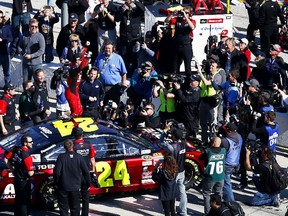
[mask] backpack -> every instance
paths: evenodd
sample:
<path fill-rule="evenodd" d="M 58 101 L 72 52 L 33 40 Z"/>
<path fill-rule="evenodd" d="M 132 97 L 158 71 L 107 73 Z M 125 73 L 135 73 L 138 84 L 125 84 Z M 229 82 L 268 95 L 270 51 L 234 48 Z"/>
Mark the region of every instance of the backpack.
<path fill-rule="evenodd" d="M 271 178 L 270 180 L 272 191 L 276 192 L 279 191 L 284 190 L 288 185 L 288 175 L 287 171 L 283 168 L 277 163 L 276 159 L 270 163 L 269 170 L 271 174 Z"/>
<path fill-rule="evenodd" d="M 222 203 L 228 208 L 226 208 L 221 212 L 221 216 L 223 212 L 224 214 L 224 212 L 229 210 L 232 216 L 245 216 L 245 213 L 243 209 L 240 204 L 234 201 L 229 201 L 231 202 L 226 202 Z"/>

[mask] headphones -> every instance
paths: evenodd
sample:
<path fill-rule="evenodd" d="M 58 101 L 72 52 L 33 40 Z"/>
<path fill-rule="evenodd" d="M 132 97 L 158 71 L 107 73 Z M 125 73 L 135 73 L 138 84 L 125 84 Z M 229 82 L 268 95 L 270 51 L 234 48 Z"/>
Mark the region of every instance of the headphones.
<path fill-rule="evenodd" d="M 113 52 L 117 51 L 116 50 L 116 46 L 115 43 L 111 40 L 110 39 L 106 39 L 103 44 L 101 50 L 103 53 L 105 51 L 105 47 L 108 45 L 112 45 L 113 47 Z"/>
<path fill-rule="evenodd" d="M 97 75 L 95 79 L 95 80 L 99 79 L 101 75 L 98 68 L 94 66 L 93 66 L 90 64 L 88 64 L 88 68 L 87 75 L 88 77 L 89 75 L 92 71 L 92 70 L 96 70 L 97 71 Z"/>

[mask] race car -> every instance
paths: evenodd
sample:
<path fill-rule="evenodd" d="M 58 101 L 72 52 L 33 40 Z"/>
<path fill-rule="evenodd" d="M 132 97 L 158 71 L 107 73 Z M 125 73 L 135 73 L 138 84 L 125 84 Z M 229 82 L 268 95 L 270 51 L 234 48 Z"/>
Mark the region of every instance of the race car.
<path fill-rule="evenodd" d="M 49 122 L 19 130 L 0 141 L 0 162 L 2 172 L 0 186 L 0 203 L 5 204 L 14 203 L 15 191 L 13 183 L 13 174 L 5 165 L 3 160 L 4 152 L 20 144 L 20 138 L 24 135 L 30 135 L 33 139 L 33 147 L 30 151 L 35 168 L 35 173 L 32 182 L 32 202 L 51 209 L 57 207 L 57 201 L 55 195 L 53 177 L 53 171 L 58 155 L 65 152 L 63 141 L 67 139 L 73 139 L 72 131 L 75 126 L 81 127 L 84 132 L 84 139 L 91 142 L 95 149 L 96 153 L 96 170 L 100 187 L 99 189 L 91 185 L 90 194 L 92 196 L 108 193 L 122 192 L 157 188 L 159 185 L 152 180 L 152 173 L 157 162 L 162 159 L 165 152 L 159 146 L 159 137 L 162 131 L 161 130 L 147 129 L 141 131 L 141 133 L 135 133 L 127 129 L 120 128 L 108 122 L 102 121 L 96 122 L 91 118 L 75 118 L 68 121 L 56 120 Z M 203 163 L 199 159 L 202 150 L 198 150 L 187 141 L 187 146 L 185 166 L 186 174 L 185 184 L 187 189 L 200 182 L 203 169 Z"/>

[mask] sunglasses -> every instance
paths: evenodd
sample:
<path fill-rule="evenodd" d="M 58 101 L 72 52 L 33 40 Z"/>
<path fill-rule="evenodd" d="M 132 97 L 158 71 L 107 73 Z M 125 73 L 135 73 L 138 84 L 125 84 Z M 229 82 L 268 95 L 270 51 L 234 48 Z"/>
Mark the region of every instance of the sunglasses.
<path fill-rule="evenodd" d="M 77 20 L 71 20 L 71 22 L 77 22 Z"/>
<path fill-rule="evenodd" d="M 33 143 L 33 141 L 27 141 L 27 143 Z"/>
<path fill-rule="evenodd" d="M 146 107 L 148 108 L 143 109 L 146 111 L 150 110 L 151 109 L 152 111 L 152 108 Z"/>
<path fill-rule="evenodd" d="M 73 40 L 70 42 L 79 42 L 77 40 Z"/>
<path fill-rule="evenodd" d="M 38 26 L 30 26 L 30 28 L 38 28 Z"/>

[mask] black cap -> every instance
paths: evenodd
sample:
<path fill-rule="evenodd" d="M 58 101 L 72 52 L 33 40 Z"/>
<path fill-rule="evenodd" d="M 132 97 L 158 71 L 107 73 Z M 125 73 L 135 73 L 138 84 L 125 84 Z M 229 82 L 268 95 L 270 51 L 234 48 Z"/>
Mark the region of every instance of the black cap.
<path fill-rule="evenodd" d="M 196 81 L 200 82 L 201 81 L 201 77 L 199 76 L 200 75 L 194 74 L 190 76 L 190 81 Z"/>
<path fill-rule="evenodd" d="M 5 93 L 6 92 L 9 90 L 17 89 L 15 88 L 17 87 L 10 83 L 7 84 L 6 83 L 3 89 Z"/>
<path fill-rule="evenodd" d="M 75 13 L 71 13 L 69 18 L 72 20 L 78 20 L 78 15 Z"/>
<path fill-rule="evenodd" d="M 232 123 L 228 123 L 226 127 L 227 130 L 231 132 L 236 132 L 238 128 L 236 124 Z"/>

